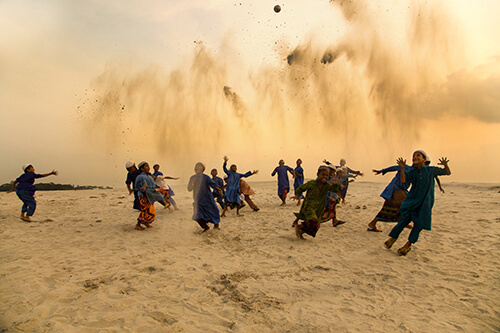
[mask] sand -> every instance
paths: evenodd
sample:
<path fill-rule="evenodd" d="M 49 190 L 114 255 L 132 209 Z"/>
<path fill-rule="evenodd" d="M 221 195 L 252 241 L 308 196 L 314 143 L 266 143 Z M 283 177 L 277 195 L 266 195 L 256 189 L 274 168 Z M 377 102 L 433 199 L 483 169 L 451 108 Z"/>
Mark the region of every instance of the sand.
<path fill-rule="evenodd" d="M 220 229 L 200 234 L 201 229 L 192 219 L 192 198 L 181 181 L 173 185 L 180 210 L 170 214 L 157 205 L 157 219 L 152 229 L 141 231 L 133 230 L 138 213 L 132 209 L 132 198 L 125 189 L 37 192 L 38 207 L 32 224 L 18 219 L 21 204 L 15 194 L 0 193 L 0 331 L 9 332 L 362 332 L 498 332 L 500 328 L 500 185 L 448 183 L 443 178 L 446 194 L 437 193 L 433 214 L 433 230 L 424 232 L 407 257 L 398 256 L 397 249 L 406 241 L 408 230 L 390 251 L 383 244 L 394 223 L 378 223 L 384 233 L 366 232 L 366 226 L 381 208 L 382 200 L 379 195 L 386 184 L 357 181 L 350 186 L 346 204 L 338 208 L 338 215 L 348 223 L 334 228 L 331 224 L 323 224 L 316 238 L 297 239 L 291 226 L 297 207 L 292 202 L 281 208 L 275 182 L 248 182 L 257 193 L 252 197 L 261 210 L 253 213 L 245 206 L 238 218 L 232 210 L 222 220 Z"/>

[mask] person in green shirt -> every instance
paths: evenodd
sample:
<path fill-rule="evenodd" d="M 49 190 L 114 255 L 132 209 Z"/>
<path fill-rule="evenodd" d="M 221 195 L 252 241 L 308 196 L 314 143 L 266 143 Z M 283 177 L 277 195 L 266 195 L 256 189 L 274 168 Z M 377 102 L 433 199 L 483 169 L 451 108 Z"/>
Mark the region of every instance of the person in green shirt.
<path fill-rule="evenodd" d="M 340 185 L 327 182 L 329 175 L 329 168 L 326 166 L 320 166 L 317 173 L 317 179 L 308 182 L 298 187 L 295 192 L 295 196 L 292 197 L 292 200 L 298 200 L 300 196 L 303 192 L 307 192 L 299 213 L 294 213 L 297 218 L 296 219 L 293 224 L 296 236 L 301 239 L 304 239 L 303 234 L 306 233 L 314 238 L 320 226 L 320 221 L 324 211 L 325 207 L 326 198 L 329 191 L 338 192 L 340 191 Z M 299 220 L 303 221 L 299 225 Z"/>

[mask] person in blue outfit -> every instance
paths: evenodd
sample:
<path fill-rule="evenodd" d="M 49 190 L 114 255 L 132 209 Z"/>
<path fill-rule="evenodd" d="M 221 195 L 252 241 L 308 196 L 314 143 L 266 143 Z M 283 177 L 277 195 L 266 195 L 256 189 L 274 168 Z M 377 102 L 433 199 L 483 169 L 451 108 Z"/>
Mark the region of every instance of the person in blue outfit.
<path fill-rule="evenodd" d="M 176 177 L 164 176 L 164 175 L 160 170 L 159 172 L 160 165 L 156 163 L 153 167 L 154 173 L 152 174 L 154 181 L 159 176 L 163 176 L 163 179 L 167 179 L 178 180 L 179 178 L 180 177 Z M 173 206 L 175 210 L 178 210 L 178 207 L 173 197 L 175 194 L 172 188 L 167 184 L 168 190 L 168 197 L 169 201 Z"/>
<path fill-rule="evenodd" d="M 397 251 L 401 255 L 406 255 L 411 249 L 411 245 L 417 242 L 421 230 L 431 230 L 432 209 L 434 202 L 434 191 L 435 177 L 441 175 L 450 175 L 451 171 L 448 165 L 449 161 L 446 157 L 441 158 L 438 164 L 444 166 L 444 168 L 429 166 L 425 165 L 427 155 L 423 150 L 418 150 L 413 153 L 412 162 L 412 167 L 409 171 L 405 172 L 406 161 L 402 158 L 398 158 L 397 162 L 400 167 L 400 179 L 402 183 L 411 183 L 411 188 L 406 198 L 401 205 L 400 209 L 401 217 L 398 223 L 391 231 L 389 235 L 391 237 L 385 242 L 386 248 L 391 248 L 398 238 L 400 234 L 409 223 L 413 220 L 414 225 L 410 233 L 407 243 Z"/>
<path fill-rule="evenodd" d="M 218 192 L 220 191 L 214 189 L 213 191 L 213 195 L 216 201 L 220 206 L 223 211 L 224 207 L 224 193 L 225 193 L 224 189 L 225 187 L 223 179 L 217 176 L 218 174 L 218 170 L 214 168 L 214 169 L 211 170 L 212 181 L 213 180 L 221 190 L 221 192 Z"/>
<path fill-rule="evenodd" d="M 188 191 L 193 191 L 193 200 L 194 198 L 193 208 L 194 212 L 192 218 L 194 220 L 202 227 L 204 232 L 210 229 L 207 223 L 209 222 L 214 224 L 214 228 L 219 228 L 219 224 L 220 220 L 219 211 L 215 202 L 211 189 L 215 190 L 222 194 L 222 190 L 220 186 L 215 183 L 208 175 L 204 174 L 205 168 L 204 164 L 200 162 L 196 163 L 194 170 L 195 174 L 190 179 L 187 187 Z"/>
<path fill-rule="evenodd" d="M 294 170 L 294 191 L 304 183 L 304 171 L 302 167 L 301 166 L 302 162 L 301 158 L 296 161 L 296 167 Z M 300 206 L 301 202 L 301 200 L 305 197 L 301 194 L 298 198 L 297 206 Z"/>
<path fill-rule="evenodd" d="M 239 210 L 242 206 L 240 195 L 240 179 L 245 178 L 258 173 L 258 170 L 250 171 L 244 174 L 238 173 L 237 170 L 237 166 L 233 163 L 228 171 L 227 166 L 227 161 L 230 159 L 226 156 L 224 156 L 223 170 L 228 176 L 226 188 L 225 199 L 225 205 L 221 217 L 225 217 L 225 213 L 230 206 L 232 208 L 237 207 L 237 214 L 239 214 Z"/>
<path fill-rule="evenodd" d="M 286 200 L 288 192 L 290 191 L 289 180 L 287 172 L 289 172 L 293 175 L 294 174 L 294 170 L 290 167 L 286 165 L 285 166 L 284 160 L 280 160 L 279 162 L 279 166 L 275 168 L 271 175 L 272 176 L 278 175 L 278 195 L 282 201 L 282 202 L 281 206 L 286 205 Z"/>
<path fill-rule="evenodd" d="M 27 222 L 31 222 L 31 216 L 33 216 L 36 208 L 36 201 L 34 197 L 35 191 L 37 190 L 34 184 L 35 179 L 46 177 L 52 175 L 58 175 L 57 171 L 53 170 L 52 172 L 43 174 L 35 174 L 35 168 L 30 164 L 26 164 L 21 167 L 24 173 L 15 180 L 12 184 L 12 189 L 8 193 L 12 192 L 15 190 L 18 197 L 23 203 L 20 218 Z"/>
<path fill-rule="evenodd" d="M 409 183 L 402 183 L 400 174 L 401 170 L 399 164 L 379 170 L 372 170 L 377 175 L 381 174 L 384 175 L 389 172 L 397 172 L 396 174 L 380 195 L 385 201 L 382 208 L 373 220 L 368 225 L 367 231 L 382 232 L 382 230 L 378 229 L 376 225 L 378 221 L 385 222 L 398 222 L 401 217 L 400 210 L 401 205 L 408 193 Z M 409 165 L 405 165 L 404 172 L 408 172 L 411 168 Z"/>
<path fill-rule="evenodd" d="M 135 162 L 131 161 L 127 161 L 125 165 L 126 169 L 128 170 L 127 177 L 125 182 L 127 186 L 128 192 L 129 190 L 129 195 L 133 193 L 134 195 L 133 209 L 140 210 L 141 210 L 141 208 L 137 191 L 134 188 L 135 181 L 138 175 L 142 172 L 136 167 Z"/>

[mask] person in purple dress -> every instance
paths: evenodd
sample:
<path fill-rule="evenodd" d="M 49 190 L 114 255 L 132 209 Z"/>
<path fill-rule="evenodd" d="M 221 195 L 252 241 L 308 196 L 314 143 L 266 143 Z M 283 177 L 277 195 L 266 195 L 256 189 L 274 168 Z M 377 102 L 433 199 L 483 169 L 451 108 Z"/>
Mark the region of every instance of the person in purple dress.
<path fill-rule="evenodd" d="M 212 189 L 222 193 L 222 189 L 208 175 L 204 174 L 205 168 L 204 163 L 198 162 L 195 166 L 195 175 L 191 176 L 187 187 L 188 191 L 193 191 L 193 210 L 194 210 L 192 219 L 196 221 L 203 229 L 203 233 L 211 228 L 206 224 L 209 222 L 214 224 L 214 228 L 218 229 L 220 220 L 219 212 L 212 193 Z"/>
<path fill-rule="evenodd" d="M 279 166 L 275 168 L 271 175 L 272 176 L 278 175 L 278 195 L 282 201 L 281 206 L 286 205 L 286 201 L 287 195 L 290 190 L 289 180 L 287 172 L 290 172 L 290 174 L 294 175 L 294 170 L 290 167 L 285 164 L 284 160 L 281 159 L 279 162 Z"/>

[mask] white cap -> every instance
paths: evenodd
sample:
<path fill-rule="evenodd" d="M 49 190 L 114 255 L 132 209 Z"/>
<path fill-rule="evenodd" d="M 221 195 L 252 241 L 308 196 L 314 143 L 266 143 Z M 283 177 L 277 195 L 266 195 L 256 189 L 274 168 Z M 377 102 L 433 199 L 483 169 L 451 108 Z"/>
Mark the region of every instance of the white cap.
<path fill-rule="evenodd" d="M 125 166 L 127 169 L 135 165 L 135 162 L 130 160 L 126 162 Z"/>
<path fill-rule="evenodd" d="M 430 160 L 429 156 L 424 152 L 426 151 L 420 150 L 416 150 L 414 153 L 418 152 L 422 154 L 426 161 L 430 161 Z"/>
<path fill-rule="evenodd" d="M 27 163 L 29 164 L 24 164 L 22 167 L 23 172 L 25 172 L 28 167 L 33 165 L 31 164 Z"/>
<path fill-rule="evenodd" d="M 139 163 L 138 166 L 139 169 L 144 165 L 148 163 L 145 161 L 143 161 Z"/>

